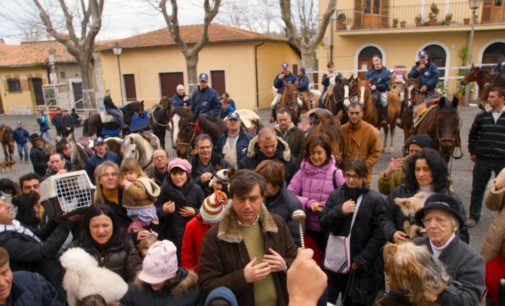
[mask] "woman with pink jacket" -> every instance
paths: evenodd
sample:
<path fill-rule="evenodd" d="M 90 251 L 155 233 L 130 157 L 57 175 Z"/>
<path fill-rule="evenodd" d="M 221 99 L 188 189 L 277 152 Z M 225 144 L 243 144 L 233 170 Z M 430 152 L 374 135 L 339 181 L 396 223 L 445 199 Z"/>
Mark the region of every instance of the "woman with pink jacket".
<path fill-rule="evenodd" d="M 344 184 L 345 182 L 342 171 L 335 166 L 335 160 L 331 153 L 332 151 L 329 139 L 324 134 L 310 139 L 306 145 L 305 152 L 305 158 L 301 163 L 300 168 L 290 182 L 288 190 L 298 197 L 307 215 L 306 224 L 306 233 L 314 239 L 319 247 L 319 251 L 324 252 L 326 244 L 326 236 L 321 229 L 319 222 L 319 215 L 325 206 L 330 193 Z"/>

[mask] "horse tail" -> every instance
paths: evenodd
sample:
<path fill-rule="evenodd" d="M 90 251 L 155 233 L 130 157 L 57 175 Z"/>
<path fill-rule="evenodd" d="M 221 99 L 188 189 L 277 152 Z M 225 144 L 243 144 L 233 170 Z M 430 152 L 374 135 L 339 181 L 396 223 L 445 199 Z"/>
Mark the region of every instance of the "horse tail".
<path fill-rule="evenodd" d="M 84 120 L 83 127 L 83 136 L 87 137 L 88 135 L 89 127 L 88 129 L 88 124 L 89 118 L 87 118 Z"/>

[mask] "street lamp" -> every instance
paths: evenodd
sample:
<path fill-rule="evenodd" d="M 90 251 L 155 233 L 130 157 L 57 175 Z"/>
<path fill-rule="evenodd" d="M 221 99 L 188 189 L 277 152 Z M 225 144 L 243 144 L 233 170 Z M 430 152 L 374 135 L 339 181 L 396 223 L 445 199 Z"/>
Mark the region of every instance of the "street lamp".
<path fill-rule="evenodd" d="M 483 1 L 484 0 L 469 0 L 469 6 L 472 11 L 471 25 L 470 34 L 468 45 L 468 63 L 469 67 L 472 63 L 472 53 L 474 37 L 475 26 L 477 18 L 476 10 L 479 8 Z M 469 101 L 470 90 L 469 89 L 469 85 L 466 85 L 465 94 L 465 104 L 468 105 Z"/>
<path fill-rule="evenodd" d="M 118 70 L 119 74 L 120 86 L 121 100 L 121 104 L 124 105 L 124 99 L 123 86 L 123 82 L 121 70 L 120 60 L 120 56 L 122 52 L 122 48 L 119 45 L 117 41 L 112 48 L 114 54 L 116 55 L 117 59 Z"/>

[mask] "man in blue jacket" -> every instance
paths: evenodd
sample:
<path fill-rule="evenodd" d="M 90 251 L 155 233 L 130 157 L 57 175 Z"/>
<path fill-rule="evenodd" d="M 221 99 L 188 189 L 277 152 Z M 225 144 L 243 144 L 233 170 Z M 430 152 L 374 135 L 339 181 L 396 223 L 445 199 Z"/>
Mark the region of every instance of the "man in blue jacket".
<path fill-rule="evenodd" d="M 117 155 L 113 152 L 108 151 L 107 145 L 102 137 L 97 137 L 94 142 L 94 148 L 95 154 L 90 158 L 88 160 L 86 164 L 85 169 L 91 181 L 94 182 L 94 172 L 96 168 L 104 161 L 109 160 L 119 165 L 119 159 Z"/>
<path fill-rule="evenodd" d="M 302 66 L 299 70 L 297 78 L 298 78 L 297 83 L 298 81 L 298 90 L 302 97 L 302 100 L 305 105 L 306 109 L 308 110 L 310 109 L 310 105 L 309 84 L 309 80 L 307 76 L 306 75 L 306 69 Z"/>
<path fill-rule="evenodd" d="M 25 129 L 23 127 L 22 121 L 17 121 L 17 128 L 13 130 L 13 138 L 17 145 L 17 148 L 20 159 L 20 161 L 23 160 L 23 156 L 24 154 L 24 159 L 27 164 L 28 162 L 29 155 L 28 150 L 28 146 L 27 144 L 29 136 L 29 132 Z"/>
<path fill-rule="evenodd" d="M 233 112 L 228 116 L 227 125 L 228 129 L 221 135 L 213 147 L 213 151 L 221 156 L 236 169 L 238 168 L 238 164 L 247 154 L 247 149 L 252 136 L 241 127 L 241 121 L 240 116 L 237 112 Z"/>
<path fill-rule="evenodd" d="M 190 101 L 193 113 L 206 114 L 214 118 L 217 118 L 221 110 L 221 103 L 218 95 L 215 90 L 208 86 L 208 82 L 209 76 L 205 73 L 201 73 L 199 76 L 199 85 L 197 89 L 192 93 Z"/>
<path fill-rule="evenodd" d="M 297 82 L 297 78 L 294 74 L 289 71 L 289 64 L 287 63 L 283 63 L 282 65 L 282 69 L 281 73 L 276 76 L 273 82 L 273 86 L 277 89 L 277 95 L 275 96 L 273 101 L 271 105 L 273 110 L 279 101 L 284 90 L 285 84 L 294 84 Z"/>
<path fill-rule="evenodd" d="M 417 85 L 417 89 L 418 89 L 427 96 L 434 95 L 436 94 L 435 90 L 439 79 L 439 71 L 437 65 L 430 61 L 428 53 L 424 50 L 421 50 L 418 55 L 419 59 L 408 74 L 408 78 L 419 78 Z"/>
<path fill-rule="evenodd" d="M 388 69 L 382 65 L 382 60 L 377 54 L 372 57 L 373 66 L 368 72 L 365 78 L 367 80 L 369 80 L 369 87 L 371 91 L 375 106 L 379 109 L 379 121 L 380 125 L 385 126 L 387 125 L 388 100 L 387 95 L 390 88 L 390 73 Z"/>

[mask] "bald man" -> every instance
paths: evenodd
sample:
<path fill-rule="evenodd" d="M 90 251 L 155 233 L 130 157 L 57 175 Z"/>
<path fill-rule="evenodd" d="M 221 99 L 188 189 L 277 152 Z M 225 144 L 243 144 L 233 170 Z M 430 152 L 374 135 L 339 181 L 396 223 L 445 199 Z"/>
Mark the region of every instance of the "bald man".
<path fill-rule="evenodd" d="M 250 169 L 254 170 L 261 161 L 266 160 L 276 160 L 281 162 L 284 164 L 286 172 L 285 180 L 288 184 L 298 169 L 298 167 L 294 159 L 291 155 L 291 152 L 288 143 L 280 137 L 277 136 L 275 130 L 272 128 L 262 128 L 259 132 L 250 142 L 248 148 L 247 156 L 240 161 L 239 166 L 240 169 Z"/>
<path fill-rule="evenodd" d="M 152 163 L 146 171 L 147 175 L 157 183 L 160 187 L 167 176 L 168 161 L 169 157 L 167 152 L 162 149 L 156 149 L 153 153 L 152 159 Z"/>

